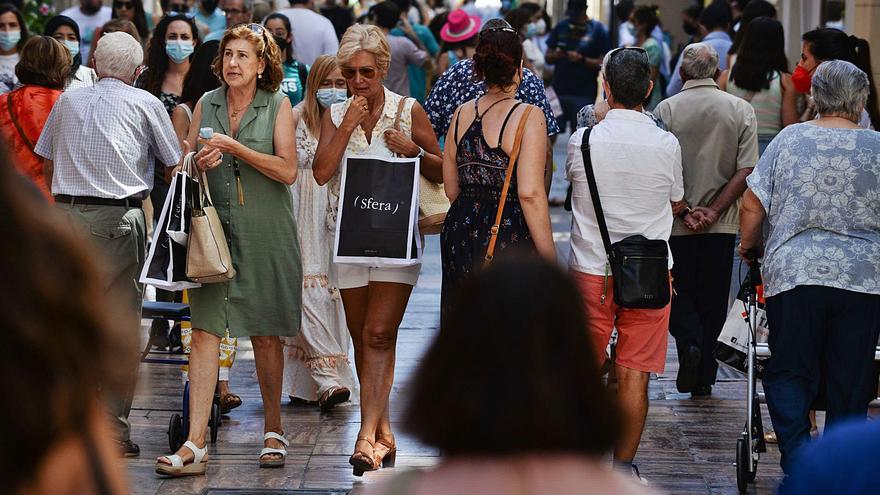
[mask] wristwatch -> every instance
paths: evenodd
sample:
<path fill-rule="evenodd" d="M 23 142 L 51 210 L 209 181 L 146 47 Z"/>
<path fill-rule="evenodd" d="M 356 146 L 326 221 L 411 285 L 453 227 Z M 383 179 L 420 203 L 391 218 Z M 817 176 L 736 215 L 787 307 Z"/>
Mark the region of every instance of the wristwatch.
<path fill-rule="evenodd" d="M 421 158 L 425 157 L 427 153 L 426 152 L 423 148 L 419 147 L 419 152 L 415 158 Z"/>
<path fill-rule="evenodd" d="M 687 215 L 693 213 L 693 209 L 689 206 L 687 206 L 677 215 L 680 219 L 684 220 Z"/>

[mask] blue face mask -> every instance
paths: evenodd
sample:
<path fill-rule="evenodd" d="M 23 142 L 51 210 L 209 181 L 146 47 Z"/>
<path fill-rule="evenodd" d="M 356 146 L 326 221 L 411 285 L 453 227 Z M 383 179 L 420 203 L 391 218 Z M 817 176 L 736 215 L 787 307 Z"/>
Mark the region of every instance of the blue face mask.
<path fill-rule="evenodd" d="M 4 51 L 8 51 L 14 49 L 21 39 L 21 31 L 0 31 L 0 46 Z"/>
<path fill-rule="evenodd" d="M 171 59 L 173 61 L 178 64 L 182 63 L 190 57 L 194 51 L 194 47 L 191 41 L 185 40 L 172 40 L 166 42 L 166 53 Z"/>
<path fill-rule="evenodd" d="M 325 108 L 329 108 L 333 104 L 343 102 L 348 98 L 347 89 L 331 88 L 323 88 L 317 90 L 316 97 L 320 105 Z"/>
<path fill-rule="evenodd" d="M 71 57 L 75 57 L 79 53 L 80 49 L 80 43 L 77 41 L 63 40 L 64 46 L 69 50 Z"/>
<path fill-rule="evenodd" d="M 532 38 L 538 34 L 538 31 L 536 23 L 530 23 L 526 25 L 525 37 L 528 38 Z"/>

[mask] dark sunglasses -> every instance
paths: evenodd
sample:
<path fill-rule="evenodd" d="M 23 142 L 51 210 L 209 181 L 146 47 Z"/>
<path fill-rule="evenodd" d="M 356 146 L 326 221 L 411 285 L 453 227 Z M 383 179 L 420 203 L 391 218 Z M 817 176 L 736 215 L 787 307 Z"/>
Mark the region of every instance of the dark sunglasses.
<path fill-rule="evenodd" d="M 341 69 L 341 73 L 345 79 L 354 79 L 357 73 L 360 73 L 361 76 L 366 79 L 375 79 L 377 71 L 374 67 L 353 67 L 343 66 Z"/>
<path fill-rule="evenodd" d="M 168 18 L 169 17 L 181 17 L 190 20 L 194 18 L 196 14 L 195 12 L 184 12 L 173 10 L 172 10 L 167 13 Z"/>
<path fill-rule="evenodd" d="M 113 4 L 113 8 L 120 9 L 128 10 L 132 10 L 134 6 L 132 2 L 114 2 Z"/>
<path fill-rule="evenodd" d="M 185 13 L 189 11 L 189 7 L 187 4 L 183 3 L 175 3 L 167 5 L 170 11 L 170 12 L 179 13 Z"/>

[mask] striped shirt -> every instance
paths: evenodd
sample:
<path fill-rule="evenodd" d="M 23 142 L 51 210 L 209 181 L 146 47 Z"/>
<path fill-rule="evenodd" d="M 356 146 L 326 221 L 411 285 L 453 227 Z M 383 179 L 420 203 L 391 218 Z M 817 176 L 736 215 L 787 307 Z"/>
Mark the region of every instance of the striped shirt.
<path fill-rule="evenodd" d="M 155 159 L 168 166 L 177 165 L 181 155 L 179 144 L 168 114 L 160 101 L 148 92 L 133 87 L 117 79 L 103 78 L 92 87 L 80 88 L 63 93 L 51 111 L 35 149 L 37 154 L 55 163 L 51 188 L 53 195 L 85 196 L 118 199 L 130 197 L 145 198 L 153 187 L 153 164 Z"/>
<path fill-rule="evenodd" d="M 777 70 L 769 81 L 770 87 L 759 92 L 755 92 L 740 88 L 728 77 L 726 89 L 728 93 L 748 101 L 754 109 L 757 122 L 757 135 L 762 136 L 775 136 L 783 128 L 781 111 L 783 98 L 780 74 Z"/>

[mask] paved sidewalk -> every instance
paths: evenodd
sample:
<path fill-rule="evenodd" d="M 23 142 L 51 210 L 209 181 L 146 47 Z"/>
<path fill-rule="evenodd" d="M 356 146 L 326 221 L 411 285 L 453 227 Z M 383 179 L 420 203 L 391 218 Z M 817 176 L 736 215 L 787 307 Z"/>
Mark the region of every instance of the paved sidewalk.
<path fill-rule="evenodd" d="M 362 479 L 354 477 L 347 462 L 356 438 L 359 416 L 357 407 L 341 407 L 324 414 L 315 407 L 292 406 L 285 404 L 282 409 L 284 427 L 291 444 L 287 465 L 282 469 L 259 469 L 257 459 L 262 443 L 262 417 L 259 390 L 254 373 L 253 356 L 249 341 L 242 339 L 231 379 L 231 387 L 245 402 L 225 419 L 216 444 L 210 447 L 208 476 L 179 479 L 159 479 L 153 471 L 156 456 L 168 454 L 166 431 L 171 414 L 179 411 L 183 386 L 176 366 L 141 364 L 137 393 L 131 415 L 133 440 L 141 446 L 141 458 L 126 461 L 133 494 L 157 494 L 199 493 L 207 488 L 298 489 L 348 490 L 409 468 L 430 466 L 439 461 L 438 452 L 407 437 L 396 423 L 400 451 L 396 468 L 366 474 Z M 735 446 L 745 418 L 745 381 L 724 372 L 711 398 L 695 400 L 675 391 L 676 355 L 671 339 L 666 372 L 650 382 L 651 405 L 646 429 L 636 462 L 652 486 L 671 494 L 737 494 L 734 464 Z M 423 270 L 400 330 L 395 384 L 391 395 L 392 421 L 402 416 L 408 379 L 435 333 L 439 315 L 440 271 L 438 236 L 428 237 Z M 776 446 L 769 446 L 770 452 L 762 456 L 755 484 L 750 493 L 771 494 L 781 476 Z M 567 256 L 570 215 L 560 208 L 552 208 L 553 227 L 560 256 Z M 557 168 L 552 196 L 564 195 L 562 176 L 566 139 L 560 138 L 555 147 Z M 770 424 L 764 409 L 765 424 Z"/>

